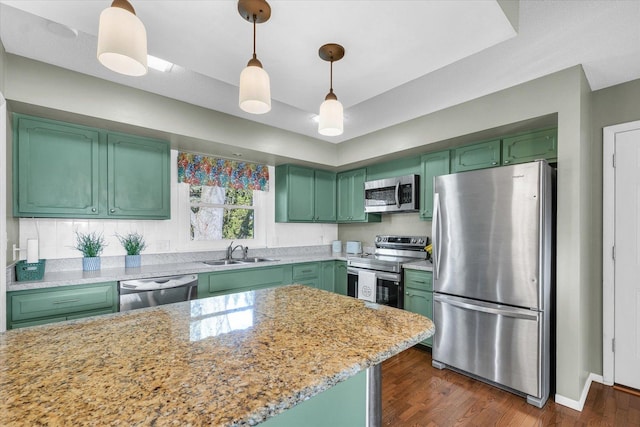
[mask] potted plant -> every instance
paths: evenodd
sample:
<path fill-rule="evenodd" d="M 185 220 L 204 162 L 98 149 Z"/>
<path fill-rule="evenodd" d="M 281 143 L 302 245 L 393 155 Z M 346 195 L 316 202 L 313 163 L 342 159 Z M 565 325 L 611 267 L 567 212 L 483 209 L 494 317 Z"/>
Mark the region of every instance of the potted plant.
<path fill-rule="evenodd" d="M 133 232 L 123 236 L 116 234 L 116 236 L 128 254 L 125 257 L 125 268 L 135 268 L 141 266 L 141 257 L 140 252 L 146 248 L 146 244 L 142 235 L 135 232 Z"/>
<path fill-rule="evenodd" d="M 87 271 L 100 270 L 100 258 L 99 256 L 102 252 L 106 244 L 102 235 L 95 232 L 85 234 L 83 233 L 76 232 L 76 244 L 75 249 L 79 250 L 83 255 L 83 270 Z"/>

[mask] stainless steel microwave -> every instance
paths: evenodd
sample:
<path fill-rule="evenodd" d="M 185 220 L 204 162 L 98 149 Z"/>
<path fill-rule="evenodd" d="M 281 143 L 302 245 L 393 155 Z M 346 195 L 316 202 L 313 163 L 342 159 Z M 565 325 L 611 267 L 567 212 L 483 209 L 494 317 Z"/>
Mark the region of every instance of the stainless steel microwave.
<path fill-rule="evenodd" d="M 408 175 L 406 176 L 370 181 L 365 182 L 364 194 L 365 204 L 365 212 L 372 213 L 411 212 L 415 212 L 419 210 L 419 203 L 418 199 L 419 191 L 419 175 Z"/>

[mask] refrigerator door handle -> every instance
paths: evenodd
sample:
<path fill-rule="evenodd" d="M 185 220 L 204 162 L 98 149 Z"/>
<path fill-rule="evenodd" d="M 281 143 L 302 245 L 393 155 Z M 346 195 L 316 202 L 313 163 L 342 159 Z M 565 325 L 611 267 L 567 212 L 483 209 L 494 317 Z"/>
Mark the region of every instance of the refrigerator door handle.
<path fill-rule="evenodd" d="M 400 192 L 400 181 L 398 181 L 396 182 L 395 193 L 395 200 L 397 208 L 399 208 L 401 207 Z"/>
<path fill-rule="evenodd" d="M 537 321 L 539 317 L 539 312 L 532 311 L 520 308 L 502 306 L 499 308 L 494 308 L 484 303 L 478 302 L 473 304 L 459 298 L 438 294 L 434 294 L 433 300 L 453 306 L 465 309 L 477 311 L 491 314 L 511 317 L 520 319 Z"/>
<path fill-rule="evenodd" d="M 438 279 L 439 275 L 440 263 L 441 235 L 441 225 L 439 216 L 440 208 L 439 193 L 434 193 L 434 208 L 432 222 L 432 235 L 435 240 L 436 245 L 432 248 L 433 263 L 435 267 L 433 273 L 434 279 Z"/>

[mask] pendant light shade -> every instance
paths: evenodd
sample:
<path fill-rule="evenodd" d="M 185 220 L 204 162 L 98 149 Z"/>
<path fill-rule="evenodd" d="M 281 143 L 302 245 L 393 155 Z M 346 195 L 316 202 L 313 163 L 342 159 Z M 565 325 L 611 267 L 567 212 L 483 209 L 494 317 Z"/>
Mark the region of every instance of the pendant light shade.
<path fill-rule="evenodd" d="M 141 20 L 137 17 L 133 8 L 127 0 L 114 0 L 111 6 L 105 9 L 100 15 L 97 52 L 97 59 L 106 67 L 118 73 L 131 76 L 141 76 L 147 73 L 147 38 L 145 28 Z"/>
<path fill-rule="evenodd" d="M 240 78 L 239 105 L 242 110 L 252 114 L 263 114 L 269 112 L 271 108 L 270 81 L 268 74 L 261 66 L 255 65 L 248 65 L 241 73 Z"/>
<path fill-rule="evenodd" d="M 319 116 L 318 132 L 322 135 L 327 136 L 337 136 L 343 134 L 343 107 L 337 98 L 333 91 L 332 80 L 332 70 L 333 62 L 342 59 L 345 52 L 343 47 L 337 44 L 325 44 L 319 50 L 319 56 L 324 60 L 330 62 L 330 90 L 320 107 Z"/>
<path fill-rule="evenodd" d="M 271 111 L 270 80 L 268 74 L 262 67 L 261 62 L 257 59 L 256 50 L 256 24 L 266 22 L 270 17 L 271 10 L 269 4 L 264 0 L 239 0 L 238 5 L 238 11 L 243 18 L 253 23 L 253 55 L 246 68 L 241 72 L 239 86 L 239 107 L 244 111 L 253 114 L 263 114 Z"/>
<path fill-rule="evenodd" d="M 343 134 L 343 105 L 336 99 L 325 99 L 325 101 L 321 104 L 319 112 L 319 122 L 318 131 L 321 135 L 330 136 L 337 136 Z"/>

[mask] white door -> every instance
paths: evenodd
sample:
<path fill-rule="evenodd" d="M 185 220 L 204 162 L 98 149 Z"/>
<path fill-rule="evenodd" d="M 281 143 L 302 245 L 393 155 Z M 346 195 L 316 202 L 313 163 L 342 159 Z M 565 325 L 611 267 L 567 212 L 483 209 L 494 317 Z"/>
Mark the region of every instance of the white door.
<path fill-rule="evenodd" d="M 614 297 L 615 323 L 614 382 L 640 390 L 640 218 L 640 129 L 617 133 L 615 140 L 615 268 L 615 293 Z"/>

